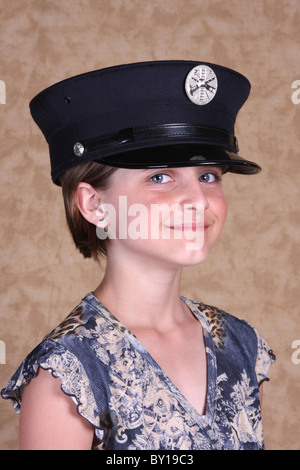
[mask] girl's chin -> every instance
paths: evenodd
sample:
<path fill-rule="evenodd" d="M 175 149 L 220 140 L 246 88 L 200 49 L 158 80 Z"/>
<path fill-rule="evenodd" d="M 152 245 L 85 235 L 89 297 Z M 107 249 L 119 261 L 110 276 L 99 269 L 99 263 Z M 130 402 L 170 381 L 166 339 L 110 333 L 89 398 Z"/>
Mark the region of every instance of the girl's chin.
<path fill-rule="evenodd" d="M 150 265 L 154 263 L 158 268 L 158 265 L 175 268 L 182 268 L 197 265 L 202 263 L 206 260 L 213 245 L 212 240 L 210 242 L 200 239 L 183 240 L 165 239 L 150 240 L 146 239 L 126 240 L 109 240 L 107 246 L 109 252 L 114 255 L 108 258 L 120 260 L 123 258 L 127 260 L 126 264 L 130 263 L 131 256 L 133 263 L 137 260 L 141 261 L 144 269 L 148 263 Z"/>
<path fill-rule="evenodd" d="M 197 246 L 191 243 L 191 244 L 183 248 L 179 248 L 173 245 L 172 247 L 168 246 L 165 250 L 161 251 L 160 250 L 153 254 L 149 253 L 150 257 L 156 260 L 156 267 L 159 263 L 163 266 L 181 269 L 186 267 L 198 265 L 204 262 L 207 258 L 210 250 L 206 248 L 197 249 Z"/>

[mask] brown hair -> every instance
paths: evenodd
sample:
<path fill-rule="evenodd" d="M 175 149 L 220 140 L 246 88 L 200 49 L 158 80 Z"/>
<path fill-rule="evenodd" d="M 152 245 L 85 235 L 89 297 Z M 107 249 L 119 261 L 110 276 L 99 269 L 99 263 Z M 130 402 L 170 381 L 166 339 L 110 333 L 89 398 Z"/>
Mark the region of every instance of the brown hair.
<path fill-rule="evenodd" d="M 106 250 L 105 241 L 97 237 L 96 231 L 96 227 L 84 218 L 78 208 L 77 203 L 77 189 L 80 182 L 88 183 L 96 189 L 101 190 L 107 189 L 110 183 L 110 176 L 118 169 L 95 162 L 90 161 L 77 166 L 66 171 L 60 178 L 60 182 L 62 186 L 62 191 L 66 215 L 67 223 L 75 244 L 80 253 L 86 258 L 93 258 L 98 261 L 100 255 L 106 255 Z"/>

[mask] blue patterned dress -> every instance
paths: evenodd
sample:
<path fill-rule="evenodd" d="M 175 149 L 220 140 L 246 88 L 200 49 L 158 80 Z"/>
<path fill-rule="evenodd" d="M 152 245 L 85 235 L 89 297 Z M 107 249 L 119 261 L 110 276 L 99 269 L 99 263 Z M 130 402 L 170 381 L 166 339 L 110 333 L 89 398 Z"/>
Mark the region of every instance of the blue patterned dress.
<path fill-rule="evenodd" d="M 11 399 L 17 412 L 21 409 L 22 388 L 35 376 L 39 367 L 48 370 L 62 381 L 62 390 L 74 399 L 79 414 L 90 422 L 95 430 L 94 449 L 120 450 L 190 450 L 223 449 L 263 449 L 264 445 L 259 398 L 259 384 L 268 378 L 268 370 L 276 358 L 266 343 L 248 323 L 211 306 L 182 298 L 202 324 L 206 348 L 208 381 L 206 411 L 205 415 L 200 415 L 180 392 L 133 334 L 128 331 L 90 292 L 60 325 L 51 333 L 29 354 L 1 393 L 3 398 Z"/>

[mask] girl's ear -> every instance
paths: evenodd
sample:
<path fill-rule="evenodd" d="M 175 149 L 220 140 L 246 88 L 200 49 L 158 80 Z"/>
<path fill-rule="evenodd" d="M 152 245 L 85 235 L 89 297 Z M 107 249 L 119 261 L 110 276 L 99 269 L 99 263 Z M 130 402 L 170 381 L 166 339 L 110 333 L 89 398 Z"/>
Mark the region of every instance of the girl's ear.
<path fill-rule="evenodd" d="M 77 202 L 78 208 L 84 218 L 89 222 L 97 226 L 97 224 L 99 221 L 99 213 L 97 210 L 100 204 L 100 197 L 98 192 L 88 183 L 80 182 L 77 189 Z"/>

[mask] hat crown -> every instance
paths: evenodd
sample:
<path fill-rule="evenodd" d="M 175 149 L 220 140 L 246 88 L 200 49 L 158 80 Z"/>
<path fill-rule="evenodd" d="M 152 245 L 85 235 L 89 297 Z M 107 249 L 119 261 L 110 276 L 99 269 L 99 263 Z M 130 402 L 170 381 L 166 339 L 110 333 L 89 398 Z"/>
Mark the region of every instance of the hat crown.
<path fill-rule="evenodd" d="M 172 123 L 171 114 L 168 122 L 158 122 L 160 116 L 155 116 L 155 108 L 166 108 L 171 105 L 177 104 L 188 109 L 195 123 L 211 124 L 211 120 L 217 128 L 215 111 L 211 117 L 211 109 L 218 110 L 227 116 L 226 122 L 222 121 L 227 130 L 232 131 L 237 113 L 248 97 L 250 90 L 250 83 L 244 76 L 228 68 L 209 63 L 189 61 L 156 61 L 127 64 L 93 71 L 64 80 L 48 88 L 36 96 L 31 102 L 30 107 L 33 118 L 41 129 L 48 141 L 54 133 L 76 122 L 95 116 L 104 117 L 99 128 L 103 136 L 112 130 L 120 130 L 125 127 Z M 200 64 L 211 68 L 216 74 L 218 81 L 218 89 L 214 98 L 206 106 L 200 107 L 190 101 L 185 90 L 185 84 L 188 73 Z M 130 112 L 134 106 L 134 116 Z M 121 112 L 126 114 L 122 120 Z M 129 122 L 128 112 L 132 116 Z"/>
<path fill-rule="evenodd" d="M 106 164 L 114 164 L 104 158 L 117 154 L 135 151 L 145 148 L 178 144 L 211 143 L 219 146 L 225 144 L 217 138 L 204 139 L 198 135 L 189 136 L 186 132 L 182 135 L 157 136 L 156 141 L 153 136 L 151 140 L 124 142 L 122 147 L 117 145 L 103 145 L 88 155 L 82 152 L 80 162 L 74 153 L 74 146 L 79 143 L 92 140 L 108 142 L 107 136 L 121 135 L 124 130 L 142 128 L 144 133 L 154 127 L 184 124 L 192 127 L 217 128 L 219 135 L 227 132 L 230 136 L 228 142 L 234 142 L 234 126 L 238 112 L 248 97 L 250 90 L 250 83 L 243 75 L 225 67 L 205 62 L 187 61 L 170 61 L 141 62 L 110 67 L 86 73 L 61 81 L 38 94 L 30 103 L 31 114 L 43 133 L 49 145 L 52 171 L 52 177 L 81 162 L 96 159 L 100 161 L 103 157 Z M 230 151 L 236 152 L 236 148 L 229 144 L 224 146 Z"/>

